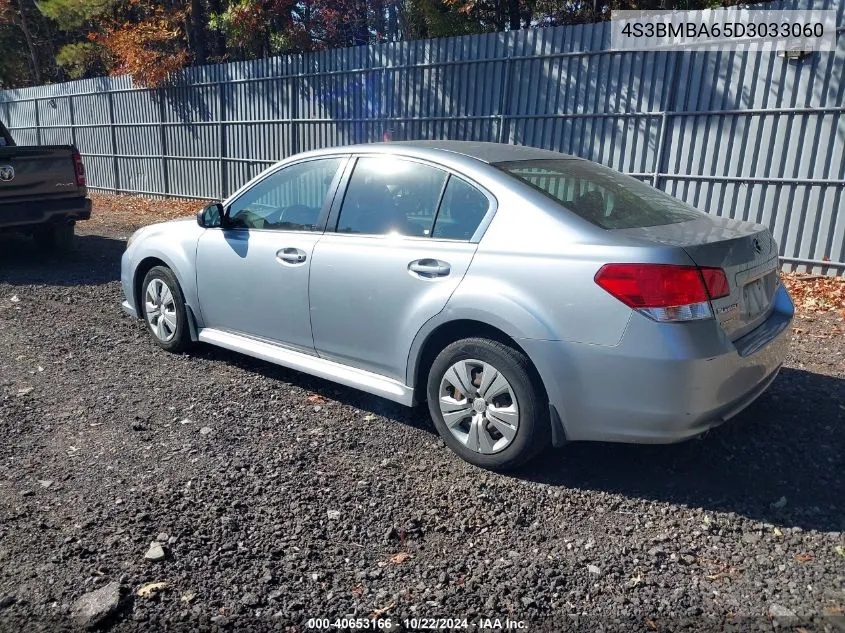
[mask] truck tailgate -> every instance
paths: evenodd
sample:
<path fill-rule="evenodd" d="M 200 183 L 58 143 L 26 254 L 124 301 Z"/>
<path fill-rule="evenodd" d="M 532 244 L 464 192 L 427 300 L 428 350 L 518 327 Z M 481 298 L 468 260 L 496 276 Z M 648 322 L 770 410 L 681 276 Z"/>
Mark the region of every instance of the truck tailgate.
<path fill-rule="evenodd" d="M 76 184 L 75 170 L 71 148 L 67 146 L 46 146 L 30 147 L 13 146 L 0 148 L 0 204 L 16 198 L 25 198 L 77 195 L 85 195 Z"/>

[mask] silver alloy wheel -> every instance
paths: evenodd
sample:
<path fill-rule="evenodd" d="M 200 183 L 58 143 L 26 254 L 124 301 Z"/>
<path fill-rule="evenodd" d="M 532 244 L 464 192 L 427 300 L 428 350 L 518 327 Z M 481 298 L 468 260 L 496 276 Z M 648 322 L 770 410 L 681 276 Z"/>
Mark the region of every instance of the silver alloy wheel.
<path fill-rule="evenodd" d="M 471 450 L 484 454 L 492 454 L 504 450 L 515 438 L 519 425 L 519 411 L 517 399 L 511 385 L 499 371 L 489 363 L 473 359 L 457 361 L 447 370 L 441 381 L 439 393 L 439 407 L 445 423 L 454 437 Z"/>
<path fill-rule="evenodd" d="M 145 311 L 147 320 L 155 336 L 161 341 L 166 343 L 172 340 L 177 332 L 177 319 L 175 299 L 169 286 L 162 279 L 154 278 L 149 283 L 145 292 Z"/>

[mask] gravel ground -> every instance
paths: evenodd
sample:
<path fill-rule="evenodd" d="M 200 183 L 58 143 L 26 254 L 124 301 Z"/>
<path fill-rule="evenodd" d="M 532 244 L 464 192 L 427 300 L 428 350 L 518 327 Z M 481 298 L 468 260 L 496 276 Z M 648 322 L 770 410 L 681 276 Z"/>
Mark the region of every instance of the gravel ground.
<path fill-rule="evenodd" d="M 109 630 L 308 630 L 308 619 L 381 616 L 406 629 L 405 618 L 467 617 L 467 630 L 480 630 L 485 618 L 518 621 L 525 630 L 844 630 L 845 581 L 845 324 L 833 312 L 799 319 L 788 365 L 765 396 L 737 418 L 700 440 L 672 446 L 574 445 L 547 453 L 519 473 L 496 475 L 464 464 L 440 443 L 424 413 L 213 347 L 199 347 L 188 355 L 168 355 L 153 344 L 141 324 L 120 314 L 119 260 L 127 228 L 100 225 L 78 239 L 75 255 L 45 257 L 23 240 L 3 238 L 0 250 L 0 630 L 49 631 L 88 625 Z"/>

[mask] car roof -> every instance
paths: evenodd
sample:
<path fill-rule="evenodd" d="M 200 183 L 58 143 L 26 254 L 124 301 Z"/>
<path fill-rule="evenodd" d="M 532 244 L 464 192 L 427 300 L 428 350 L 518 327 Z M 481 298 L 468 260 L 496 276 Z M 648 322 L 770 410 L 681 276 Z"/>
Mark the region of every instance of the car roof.
<path fill-rule="evenodd" d="M 426 153 L 431 151 L 440 152 L 446 152 L 463 155 L 487 163 L 494 163 L 510 161 L 545 159 L 575 159 L 576 157 L 553 151 L 526 146 L 487 142 L 440 140 L 414 140 L 410 141 L 397 141 L 362 144 L 331 148 L 323 151 L 335 151 L 340 150 L 358 153 L 363 152 L 378 152 L 393 153 L 398 149 L 421 150 Z"/>

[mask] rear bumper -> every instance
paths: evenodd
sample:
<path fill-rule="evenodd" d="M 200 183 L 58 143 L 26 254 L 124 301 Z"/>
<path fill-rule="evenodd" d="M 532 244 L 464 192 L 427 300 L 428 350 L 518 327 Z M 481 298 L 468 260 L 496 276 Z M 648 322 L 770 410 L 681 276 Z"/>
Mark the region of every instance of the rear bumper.
<path fill-rule="evenodd" d="M 85 197 L 66 198 L 24 201 L 16 202 L 0 202 L 0 228 L 41 224 L 59 219 L 74 220 L 88 220 L 91 215 L 91 200 Z"/>
<path fill-rule="evenodd" d="M 777 292 L 773 312 L 763 324 L 737 341 L 730 341 L 715 320 L 677 324 L 658 324 L 637 313 L 633 314 L 625 335 L 617 346 L 606 347 L 554 341 L 519 340 L 535 364 L 545 384 L 550 400 L 560 416 L 567 439 L 649 443 L 670 443 L 696 436 L 737 414 L 762 394 L 775 378 L 787 355 L 790 337 L 788 328 L 795 310 L 786 290 L 781 285 Z"/>

